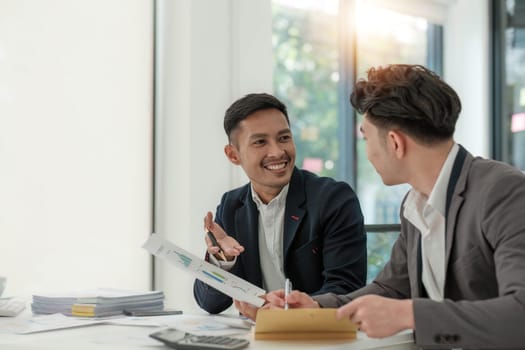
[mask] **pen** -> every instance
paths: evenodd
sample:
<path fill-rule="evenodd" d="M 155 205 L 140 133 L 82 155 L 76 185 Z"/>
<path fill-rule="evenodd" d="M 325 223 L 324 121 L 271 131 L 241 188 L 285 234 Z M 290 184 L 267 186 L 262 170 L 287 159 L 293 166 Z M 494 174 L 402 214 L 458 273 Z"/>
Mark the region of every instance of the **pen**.
<path fill-rule="evenodd" d="M 287 296 L 291 293 L 292 289 L 292 285 L 291 281 L 287 278 L 286 277 L 284 290 L 285 296 L 284 294 L 285 302 L 284 309 L 287 310 L 288 310 L 289 306 L 287 300 Z"/>
<path fill-rule="evenodd" d="M 223 261 L 227 261 L 226 257 L 225 257 L 224 253 L 220 247 L 220 246 L 217 241 L 215 237 L 211 231 L 207 231 L 207 234 L 210 239 L 212 242 L 213 246 L 219 247 L 220 250 L 219 250 L 218 254 L 221 258 Z"/>

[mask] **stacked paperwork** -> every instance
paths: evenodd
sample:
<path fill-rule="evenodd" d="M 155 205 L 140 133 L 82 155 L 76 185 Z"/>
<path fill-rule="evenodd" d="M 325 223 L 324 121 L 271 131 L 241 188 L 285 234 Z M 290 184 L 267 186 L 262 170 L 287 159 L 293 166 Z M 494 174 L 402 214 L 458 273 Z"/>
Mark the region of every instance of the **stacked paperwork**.
<path fill-rule="evenodd" d="M 142 292 L 114 289 L 97 289 L 93 290 L 65 293 L 33 295 L 31 307 L 34 314 L 49 314 L 60 313 L 69 316 L 94 317 L 101 317 L 122 314 L 123 310 L 137 310 L 158 311 L 164 309 L 164 295 L 162 291 L 156 291 Z"/>

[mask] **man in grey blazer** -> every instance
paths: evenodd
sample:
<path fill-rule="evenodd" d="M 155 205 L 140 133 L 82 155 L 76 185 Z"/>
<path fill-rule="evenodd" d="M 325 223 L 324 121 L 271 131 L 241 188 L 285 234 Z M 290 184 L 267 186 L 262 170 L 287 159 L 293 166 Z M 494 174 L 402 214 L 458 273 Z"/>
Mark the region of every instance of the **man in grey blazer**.
<path fill-rule="evenodd" d="M 391 65 L 369 70 L 368 79 L 358 81 L 350 99 L 354 108 L 365 115 L 361 129 L 367 145 L 367 156 L 386 185 L 407 183 L 412 186 L 401 206 L 401 233 L 392 250 L 390 260 L 371 285 L 345 295 L 326 294 L 312 297 L 295 290 L 286 298 L 291 307 L 338 307 L 338 318 L 349 318 L 371 337 L 385 337 L 406 329 L 414 329 L 416 345 L 425 348 L 502 349 L 525 348 L 525 175 L 509 165 L 473 156 L 453 140 L 455 124 L 461 109 L 460 101 L 455 91 L 432 72 L 421 66 Z M 283 291 L 267 294 L 271 306 L 284 306 Z"/>

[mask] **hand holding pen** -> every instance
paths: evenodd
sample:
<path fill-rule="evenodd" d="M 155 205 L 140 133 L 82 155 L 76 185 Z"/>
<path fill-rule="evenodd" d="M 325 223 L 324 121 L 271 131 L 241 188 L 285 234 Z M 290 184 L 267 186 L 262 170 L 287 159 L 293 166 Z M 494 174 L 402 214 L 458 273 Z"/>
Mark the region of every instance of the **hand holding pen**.
<path fill-rule="evenodd" d="M 230 236 L 228 236 L 221 226 L 214 222 L 212 213 L 208 212 L 204 219 L 204 228 L 207 233 L 205 239 L 208 249 L 208 253 L 215 255 L 222 260 L 225 261 L 231 260 L 231 258 L 240 255 L 244 251 L 244 247 L 238 243 L 235 239 Z"/>
<path fill-rule="evenodd" d="M 215 237 L 211 231 L 207 231 L 207 235 L 210 240 L 211 240 L 213 247 L 218 247 L 219 249 L 217 253 L 216 253 L 222 260 L 223 261 L 228 261 Z"/>
<path fill-rule="evenodd" d="M 285 302 L 284 307 L 285 310 L 288 310 L 289 306 L 287 299 L 287 298 L 290 294 L 292 290 L 292 284 L 291 282 L 287 277 L 285 281 L 284 292 L 284 298 Z"/>

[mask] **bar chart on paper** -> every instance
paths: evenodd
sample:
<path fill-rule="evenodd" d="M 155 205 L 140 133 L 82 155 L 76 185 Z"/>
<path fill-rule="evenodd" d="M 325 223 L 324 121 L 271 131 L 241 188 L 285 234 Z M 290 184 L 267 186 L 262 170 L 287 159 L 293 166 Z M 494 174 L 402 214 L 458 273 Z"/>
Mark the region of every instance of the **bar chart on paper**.
<path fill-rule="evenodd" d="M 262 306 L 264 300 L 260 297 L 266 293 L 264 290 L 222 269 L 203 260 L 170 242 L 161 238 L 156 234 L 152 234 L 142 247 L 152 254 L 162 259 L 169 261 L 179 268 L 191 274 L 196 278 L 220 291 L 236 300 L 248 302 L 256 306 Z"/>

